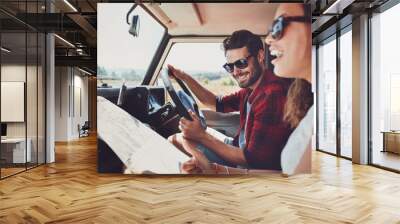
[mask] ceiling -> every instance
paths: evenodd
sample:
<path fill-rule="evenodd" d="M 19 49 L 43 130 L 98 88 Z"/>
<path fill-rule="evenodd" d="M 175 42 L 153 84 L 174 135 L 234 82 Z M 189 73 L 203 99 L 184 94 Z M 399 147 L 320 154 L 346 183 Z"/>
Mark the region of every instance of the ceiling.
<path fill-rule="evenodd" d="M 12 0 L 0 0 L 0 21 L 2 32 L 2 44 L 12 50 L 9 54 L 2 54 L 4 59 L 11 61 L 21 61 L 26 53 L 28 59 L 34 56 L 37 49 L 35 45 L 29 43 L 33 36 L 28 33 L 28 44 L 26 48 L 25 37 L 25 29 L 31 27 L 28 32 L 53 32 L 62 38 L 55 37 L 55 43 L 56 65 L 67 65 L 84 67 L 92 72 L 96 72 L 96 58 L 97 38 L 96 34 L 97 18 L 97 4 L 98 0 L 55 0 L 47 1 L 51 5 L 47 5 L 45 0 L 24 1 Z"/>
<path fill-rule="evenodd" d="M 42 32 L 53 32 L 74 45 L 74 47 L 58 38 L 55 39 L 56 53 L 56 63 L 64 65 L 78 66 L 83 64 L 95 72 L 97 64 L 97 3 L 102 2 L 115 3 L 120 2 L 136 4 L 134 0 L 46 0 L 51 3 L 52 13 L 48 13 L 51 8 L 45 6 L 45 0 L 24 1 L 18 0 L 0 0 L 0 23 L 2 31 L 14 33 L 15 39 L 11 33 L 4 37 L 10 46 L 14 44 L 14 49 L 22 49 L 25 43 L 18 33 L 24 31 L 27 26 Z M 171 36 L 226 36 L 239 29 L 247 29 L 259 35 L 265 35 L 273 19 L 277 5 L 278 0 L 264 0 L 270 3 L 226 3 L 221 0 L 217 3 L 159 3 L 155 0 L 151 0 L 150 3 L 143 3 L 143 7 L 165 26 Z M 313 16 L 313 37 L 320 35 L 331 27 L 339 20 L 348 14 L 353 16 L 374 8 L 386 2 L 386 0 L 292 0 L 296 2 L 305 2 L 311 4 Z M 335 4 L 335 2 L 342 2 L 336 9 L 341 12 L 335 16 L 321 16 L 326 9 Z M 31 52 L 30 46 L 26 52 Z"/>

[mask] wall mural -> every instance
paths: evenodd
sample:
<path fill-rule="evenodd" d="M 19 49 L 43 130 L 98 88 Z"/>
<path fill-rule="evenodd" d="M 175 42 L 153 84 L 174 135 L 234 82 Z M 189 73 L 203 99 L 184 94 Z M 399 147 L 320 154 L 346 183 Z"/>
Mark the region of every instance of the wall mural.
<path fill-rule="evenodd" d="M 97 114 L 98 136 L 98 171 L 102 173 L 149 174 L 262 174 L 281 173 L 285 175 L 311 172 L 311 141 L 313 134 L 313 96 L 311 85 L 311 11 L 308 4 L 292 3 L 277 4 L 265 3 L 168 3 L 156 4 L 98 3 L 98 61 Z"/>

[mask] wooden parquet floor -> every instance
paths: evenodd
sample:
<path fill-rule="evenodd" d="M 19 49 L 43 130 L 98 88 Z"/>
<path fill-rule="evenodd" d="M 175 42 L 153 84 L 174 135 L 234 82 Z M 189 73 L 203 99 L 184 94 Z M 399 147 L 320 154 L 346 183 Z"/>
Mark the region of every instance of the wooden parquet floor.
<path fill-rule="evenodd" d="M 0 223 L 212 223 L 380 223 L 400 223 L 400 175 L 368 166 L 352 165 L 351 162 L 318 152 L 313 152 L 313 173 L 286 178 L 276 174 L 228 177 L 180 176 L 139 176 L 100 174 L 96 173 L 96 141 L 93 136 L 67 144 L 56 144 L 56 163 L 42 166 L 24 173 L 0 181 Z"/>

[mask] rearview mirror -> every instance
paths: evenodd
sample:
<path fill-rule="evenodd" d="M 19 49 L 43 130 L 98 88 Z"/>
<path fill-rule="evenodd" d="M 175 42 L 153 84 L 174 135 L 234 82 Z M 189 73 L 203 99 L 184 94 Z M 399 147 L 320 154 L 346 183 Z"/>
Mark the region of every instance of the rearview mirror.
<path fill-rule="evenodd" d="M 138 15 L 134 15 L 132 18 L 132 23 L 130 25 L 129 33 L 135 37 L 137 37 L 139 34 L 139 30 L 140 26 L 139 17 Z"/>
<path fill-rule="evenodd" d="M 126 16 L 126 21 L 128 25 L 130 25 L 129 32 L 129 33 L 135 37 L 137 37 L 139 34 L 140 23 L 139 20 L 139 15 L 134 15 L 132 18 L 132 22 L 130 23 L 129 21 L 129 17 L 130 15 L 133 11 L 138 5 L 136 2 L 129 10 Z"/>

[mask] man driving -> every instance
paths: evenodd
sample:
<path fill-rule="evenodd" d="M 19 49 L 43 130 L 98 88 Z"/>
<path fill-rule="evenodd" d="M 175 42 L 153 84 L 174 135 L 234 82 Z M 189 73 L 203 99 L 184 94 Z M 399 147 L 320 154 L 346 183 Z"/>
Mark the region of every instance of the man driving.
<path fill-rule="evenodd" d="M 281 170 L 280 155 L 292 130 L 287 123 L 283 121 L 284 106 L 288 89 L 291 83 L 290 79 L 279 78 L 266 68 L 264 61 L 265 57 L 263 44 L 260 37 L 247 30 L 238 30 L 222 42 L 227 63 L 223 67 L 234 77 L 241 89 L 233 94 L 222 96 L 217 96 L 205 88 L 188 74 L 172 66 L 168 65 L 171 74 L 184 82 L 204 105 L 214 111 L 226 113 L 236 111 L 240 111 L 240 127 L 233 141 L 226 140 L 222 142 L 202 128 L 199 117 L 194 112 L 190 111 L 193 121 L 181 117 L 179 125 L 181 132 L 169 137 L 168 140 L 176 146 L 181 149 L 182 138 L 196 142 L 198 149 L 212 162 L 235 167 L 239 166 L 251 168 Z"/>

